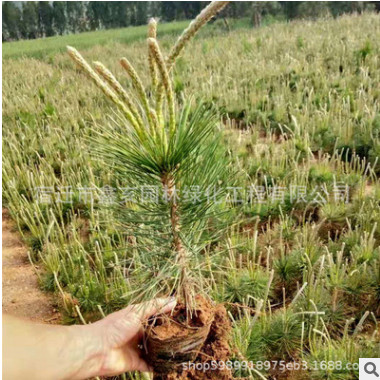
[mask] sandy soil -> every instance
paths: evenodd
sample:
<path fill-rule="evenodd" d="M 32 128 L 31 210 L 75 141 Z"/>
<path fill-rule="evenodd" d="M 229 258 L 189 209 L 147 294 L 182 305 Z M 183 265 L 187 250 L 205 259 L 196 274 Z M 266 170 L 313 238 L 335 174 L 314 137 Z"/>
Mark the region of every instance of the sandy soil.
<path fill-rule="evenodd" d="M 60 315 L 55 306 L 53 295 L 44 292 L 40 289 L 37 276 L 33 268 L 28 259 L 27 252 L 27 247 L 23 244 L 7 211 L 3 208 L 2 215 L 2 231 L 3 235 L 2 242 L 2 282 L 3 296 L 2 300 L 3 312 L 16 316 L 32 320 L 37 322 L 50 323 L 60 323 Z"/>

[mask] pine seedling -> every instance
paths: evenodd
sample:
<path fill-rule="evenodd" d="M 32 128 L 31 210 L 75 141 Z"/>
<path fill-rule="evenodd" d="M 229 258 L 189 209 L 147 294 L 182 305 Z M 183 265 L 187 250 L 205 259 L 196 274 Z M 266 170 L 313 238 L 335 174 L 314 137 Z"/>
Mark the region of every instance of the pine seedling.
<path fill-rule="evenodd" d="M 103 129 L 95 139 L 95 151 L 110 167 L 119 183 L 125 184 L 131 181 L 143 187 L 158 190 L 156 202 L 144 202 L 141 197 L 139 204 L 132 208 L 125 205 L 118 206 L 114 211 L 121 227 L 132 231 L 136 239 L 143 267 L 151 274 L 152 285 L 144 284 L 143 296 L 152 297 L 161 292 L 175 293 L 183 301 L 190 312 L 194 306 L 194 297 L 201 289 L 202 279 L 198 276 L 202 269 L 201 251 L 224 232 L 220 217 L 224 195 L 223 184 L 227 185 L 230 175 L 229 162 L 220 142 L 221 137 L 216 128 L 218 120 L 214 114 L 201 104 L 194 106 L 191 100 L 185 102 L 180 109 L 176 107 L 170 71 L 186 44 L 208 20 L 223 8 L 229 2 L 214 2 L 209 4 L 181 35 L 165 60 L 156 38 L 156 21 L 151 19 L 148 30 L 148 57 L 152 96 L 148 96 L 139 75 L 126 57 L 119 61 L 133 83 L 134 95 L 128 94 L 111 72 L 100 62 L 94 62 L 95 71 L 74 48 L 68 47 L 69 54 L 78 65 L 121 111 L 117 128 Z M 191 189 L 197 189 L 196 200 L 185 196 L 179 197 L 179 193 L 185 194 Z M 120 123 L 125 128 L 121 133 Z M 211 191 L 217 192 L 210 196 Z"/>

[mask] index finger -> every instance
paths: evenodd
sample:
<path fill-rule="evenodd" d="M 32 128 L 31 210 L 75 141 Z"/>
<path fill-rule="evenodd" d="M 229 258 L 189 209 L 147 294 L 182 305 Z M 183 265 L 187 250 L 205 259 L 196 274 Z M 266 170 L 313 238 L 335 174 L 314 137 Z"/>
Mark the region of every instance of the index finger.
<path fill-rule="evenodd" d="M 173 310 L 176 305 L 176 300 L 173 296 L 169 298 L 158 298 L 145 302 L 138 304 L 132 305 L 126 308 L 126 312 L 130 313 L 134 313 L 141 321 L 150 317 L 158 313 L 167 313 Z"/>

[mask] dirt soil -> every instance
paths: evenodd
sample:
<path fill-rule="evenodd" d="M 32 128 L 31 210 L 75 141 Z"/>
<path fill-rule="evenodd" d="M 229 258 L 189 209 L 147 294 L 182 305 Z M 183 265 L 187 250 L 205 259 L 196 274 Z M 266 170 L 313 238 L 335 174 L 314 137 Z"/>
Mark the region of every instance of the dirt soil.
<path fill-rule="evenodd" d="M 214 316 L 208 335 L 196 358 L 193 363 L 196 365 L 201 365 L 202 367 L 185 368 L 181 365 L 175 370 L 169 373 L 154 373 L 154 380 L 183 380 L 187 379 L 194 380 L 207 380 L 205 379 L 229 380 L 233 379 L 231 371 L 227 369 L 217 368 L 211 369 L 207 369 L 207 365 L 211 368 L 211 362 L 223 363 L 227 362 L 230 357 L 229 339 L 231 330 L 231 325 L 225 307 L 222 305 L 217 305 L 215 309 L 212 309 Z"/>
<path fill-rule="evenodd" d="M 2 302 L 3 312 L 22 318 L 38 322 L 54 324 L 60 323 L 60 315 L 56 307 L 53 295 L 46 293 L 41 290 L 38 282 L 38 278 L 28 258 L 27 249 L 16 230 L 15 226 L 9 215 L 8 210 L 4 209 L 2 211 L 2 287 L 3 291 L 2 296 Z"/>

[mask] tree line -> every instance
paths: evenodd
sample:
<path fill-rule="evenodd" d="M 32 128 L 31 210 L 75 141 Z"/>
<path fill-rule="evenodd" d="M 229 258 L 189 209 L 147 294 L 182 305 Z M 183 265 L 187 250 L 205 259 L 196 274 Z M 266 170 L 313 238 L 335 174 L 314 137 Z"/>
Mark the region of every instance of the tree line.
<path fill-rule="evenodd" d="M 32 39 L 102 29 L 120 28 L 129 26 L 146 24 L 149 17 L 157 17 L 163 22 L 169 22 L 175 20 L 190 19 L 196 16 L 208 2 L 202 1 L 198 2 L 194 1 L 187 2 L 173 1 L 68 1 L 26 1 L 22 2 L 4 1 L 2 5 L 2 41 L 9 41 L 23 39 Z M 230 18 L 237 18 L 248 17 L 254 26 L 259 26 L 263 16 L 268 15 L 288 20 L 299 17 L 317 17 L 329 14 L 336 16 L 344 13 L 359 12 L 368 9 L 380 11 L 380 2 L 301 2 L 290 2 L 286 1 L 272 2 L 243 2 L 232 2 L 219 17 Z"/>

